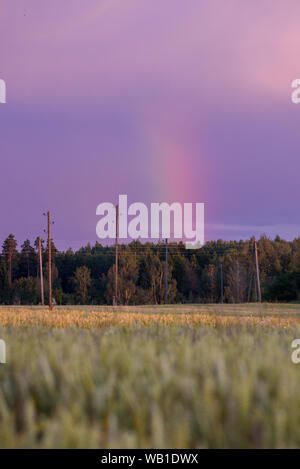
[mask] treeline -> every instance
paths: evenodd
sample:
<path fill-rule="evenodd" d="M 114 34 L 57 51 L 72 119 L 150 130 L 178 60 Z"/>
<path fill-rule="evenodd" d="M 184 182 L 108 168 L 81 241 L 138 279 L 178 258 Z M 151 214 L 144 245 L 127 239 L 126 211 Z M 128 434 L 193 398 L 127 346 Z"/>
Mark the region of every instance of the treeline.
<path fill-rule="evenodd" d="M 207 242 L 201 250 L 186 250 L 183 243 L 168 243 L 168 303 L 218 303 L 221 298 L 221 270 L 223 274 L 223 300 L 228 303 L 238 303 L 247 301 L 252 256 L 251 251 L 252 241 L 223 241 Z M 75 252 L 71 249 L 60 253 L 52 242 L 52 266 L 53 296 L 56 304 L 112 304 L 115 285 L 115 252 L 113 247 L 107 247 L 97 243 L 93 246 L 88 245 Z M 133 242 L 119 247 L 118 292 L 118 304 L 164 304 L 165 284 L 165 244 Z M 263 301 L 300 301 L 300 237 L 291 242 L 276 237 L 273 241 L 263 235 L 258 241 L 259 264 Z M 11 233 L 3 244 L 0 265 L 0 304 L 39 304 L 41 300 L 38 246 L 38 238 L 32 245 L 28 239 L 18 248 L 15 238 Z M 48 249 L 42 241 L 45 301 L 48 295 Z M 257 301 L 255 281 L 251 293 L 251 301 Z"/>

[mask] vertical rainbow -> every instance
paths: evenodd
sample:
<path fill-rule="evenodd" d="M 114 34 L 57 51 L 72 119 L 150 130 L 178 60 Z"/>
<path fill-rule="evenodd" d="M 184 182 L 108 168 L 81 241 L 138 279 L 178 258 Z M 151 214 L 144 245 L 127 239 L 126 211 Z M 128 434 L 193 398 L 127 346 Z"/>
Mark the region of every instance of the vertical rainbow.
<path fill-rule="evenodd" d="M 183 130 L 179 131 L 176 126 L 171 130 L 162 126 L 158 126 L 155 130 L 151 129 L 151 137 L 150 152 L 151 166 L 150 171 L 152 175 L 153 193 L 152 198 L 158 201 L 175 202 L 204 202 L 206 181 L 206 171 L 204 157 L 203 153 L 196 153 Z"/>
<path fill-rule="evenodd" d="M 150 196 L 152 202 L 165 202 L 169 203 L 178 202 L 182 204 L 187 203 L 205 203 L 205 219 L 206 221 L 209 208 L 208 200 L 211 189 L 208 184 L 209 176 L 209 158 L 203 142 L 199 146 L 200 137 L 196 143 L 194 137 L 189 136 L 190 132 L 185 129 L 184 125 L 174 124 L 174 119 L 170 118 L 167 125 L 158 120 L 155 126 L 152 126 L 149 139 L 150 143 L 149 148 L 150 152 L 149 157 L 149 162 L 150 184 L 152 191 Z M 182 241 L 187 241 L 184 237 Z"/>

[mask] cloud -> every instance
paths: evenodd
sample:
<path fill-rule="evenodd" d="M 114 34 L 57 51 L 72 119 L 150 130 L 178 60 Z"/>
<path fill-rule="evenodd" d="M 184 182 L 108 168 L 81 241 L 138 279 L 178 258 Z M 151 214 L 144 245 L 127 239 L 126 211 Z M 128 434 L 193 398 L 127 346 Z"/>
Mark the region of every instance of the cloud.
<path fill-rule="evenodd" d="M 49 106 L 61 99 L 60 106 L 73 104 L 78 106 L 88 102 L 97 105 L 102 101 L 126 94 L 133 95 L 140 94 L 142 100 L 154 93 L 161 95 L 172 93 L 185 101 L 195 99 L 214 102 L 220 106 L 229 99 L 234 103 L 241 97 L 251 103 L 254 97 L 261 99 L 265 96 L 280 100 L 289 98 L 291 80 L 296 77 L 298 63 L 297 58 L 300 45 L 299 26 L 300 3 L 295 1 L 290 1 L 288 12 L 284 1 L 262 0 L 249 2 L 212 0 L 183 2 L 179 0 L 165 0 L 158 6 L 153 2 L 141 2 L 136 0 L 68 1 L 53 0 L 47 3 L 34 0 L 29 0 L 24 8 L 16 11 L 16 6 L 7 0 L 3 20 L 5 25 L 0 37 L 6 45 L 2 59 L 3 66 L 12 81 L 19 80 L 14 86 L 16 99 L 24 102 L 32 101 Z"/>

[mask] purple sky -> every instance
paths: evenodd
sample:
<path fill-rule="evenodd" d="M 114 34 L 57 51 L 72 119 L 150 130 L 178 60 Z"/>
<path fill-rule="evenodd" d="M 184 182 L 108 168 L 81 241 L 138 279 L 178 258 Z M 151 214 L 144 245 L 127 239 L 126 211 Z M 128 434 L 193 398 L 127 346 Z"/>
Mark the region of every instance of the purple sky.
<path fill-rule="evenodd" d="M 7 84 L 7 104 L 0 106 L 1 177 L 0 192 L 0 243 L 12 231 L 20 242 L 41 234 L 46 221 L 41 213 L 50 209 L 55 220 L 54 238 L 58 248 L 77 247 L 96 239 L 96 206 L 103 201 L 116 202 L 118 194 L 128 194 L 129 202 L 206 202 L 206 238 L 238 239 L 265 233 L 272 237 L 277 234 L 289 239 L 299 236 L 300 107 L 291 103 L 291 81 L 300 77 L 300 4 L 298 0 L 172 0 L 151 1 L 131 0 L 25 0 L 0 0 L 0 76 Z"/>

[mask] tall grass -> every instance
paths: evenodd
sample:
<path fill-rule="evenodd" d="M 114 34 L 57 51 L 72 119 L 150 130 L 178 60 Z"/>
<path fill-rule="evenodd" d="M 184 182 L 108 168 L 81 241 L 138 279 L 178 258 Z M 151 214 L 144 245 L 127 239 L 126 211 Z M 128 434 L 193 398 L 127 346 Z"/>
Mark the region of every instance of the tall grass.
<path fill-rule="evenodd" d="M 5 339 L 7 346 L 7 364 L 0 366 L 0 447 L 5 448 L 113 448 L 148 447 L 225 448 L 300 447 L 300 366 L 291 363 L 291 341 L 300 335 L 300 327 L 267 327 L 218 324 L 214 326 L 184 324 L 171 326 L 156 322 L 151 324 L 105 325 L 98 329 L 83 329 L 72 327 L 56 329 L 30 325 L 20 328 L 9 325 L 0 329 L 0 338 Z"/>

